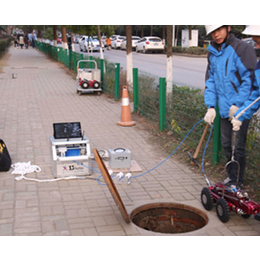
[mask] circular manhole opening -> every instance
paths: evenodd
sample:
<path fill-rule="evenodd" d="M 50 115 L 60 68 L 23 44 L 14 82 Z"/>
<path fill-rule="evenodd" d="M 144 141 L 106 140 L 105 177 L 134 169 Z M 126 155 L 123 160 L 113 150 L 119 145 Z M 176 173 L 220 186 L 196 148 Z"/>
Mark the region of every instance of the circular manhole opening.
<path fill-rule="evenodd" d="M 205 226 L 208 222 L 207 215 L 203 212 L 193 207 L 182 204 L 170 203 L 155 203 L 151 204 L 147 204 L 137 208 L 132 212 L 130 217 L 133 223 L 139 227 L 149 231 L 157 232 L 162 233 L 182 233 L 191 232 L 199 229 Z"/>

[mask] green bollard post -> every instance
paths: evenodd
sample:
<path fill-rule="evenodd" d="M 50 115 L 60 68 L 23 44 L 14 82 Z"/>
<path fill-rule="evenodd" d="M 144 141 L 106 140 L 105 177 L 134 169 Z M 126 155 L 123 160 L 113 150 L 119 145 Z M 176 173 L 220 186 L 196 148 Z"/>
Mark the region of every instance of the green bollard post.
<path fill-rule="evenodd" d="M 159 127 L 160 131 L 163 131 L 165 129 L 166 115 L 166 79 L 164 78 L 160 78 L 159 81 Z"/>
<path fill-rule="evenodd" d="M 133 93 L 134 109 L 134 113 L 137 113 L 139 105 L 139 93 L 138 76 L 138 70 L 137 68 L 133 68 Z"/>
<path fill-rule="evenodd" d="M 214 126 L 213 143 L 213 148 L 212 161 L 212 165 L 216 166 L 217 164 L 218 162 L 219 164 L 220 159 L 221 143 L 220 123 L 220 118 L 218 104 L 216 107 L 216 116 L 214 122 Z"/>
<path fill-rule="evenodd" d="M 101 77 L 101 88 L 103 89 L 104 74 L 104 59 L 100 59 L 100 63 Z"/>
<path fill-rule="evenodd" d="M 94 63 L 93 62 L 89 62 L 89 67 L 90 69 L 94 69 Z M 93 60 L 93 56 L 89 56 L 89 60 L 93 61 L 91 60 Z"/>
<path fill-rule="evenodd" d="M 120 94 L 120 63 L 116 63 L 115 66 L 115 101 L 118 101 L 120 97 L 119 98 Z"/>

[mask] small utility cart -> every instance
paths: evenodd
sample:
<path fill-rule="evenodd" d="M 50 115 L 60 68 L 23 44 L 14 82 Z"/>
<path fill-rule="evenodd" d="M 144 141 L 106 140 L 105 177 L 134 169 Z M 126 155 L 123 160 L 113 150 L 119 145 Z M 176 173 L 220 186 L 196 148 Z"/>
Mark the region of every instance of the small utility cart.
<path fill-rule="evenodd" d="M 92 60 L 79 60 L 77 64 L 77 93 L 81 95 L 83 93 L 90 93 L 97 92 L 99 96 L 100 95 L 102 90 L 101 85 L 101 73 L 100 69 L 97 69 L 97 65 L 96 61 Z M 94 69 L 90 68 L 80 68 L 80 64 L 85 63 L 89 62 L 88 63 L 92 62 L 96 65 Z"/>

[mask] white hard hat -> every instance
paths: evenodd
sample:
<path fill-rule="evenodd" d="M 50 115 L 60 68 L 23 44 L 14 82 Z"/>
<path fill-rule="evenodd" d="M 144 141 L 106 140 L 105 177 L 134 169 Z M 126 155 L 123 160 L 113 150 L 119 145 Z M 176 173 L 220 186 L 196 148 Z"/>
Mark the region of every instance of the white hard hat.
<path fill-rule="evenodd" d="M 242 33 L 248 35 L 256 36 L 260 36 L 260 25 L 247 25 L 245 29 Z"/>
<path fill-rule="evenodd" d="M 215 30 L 223 26 L 224 25 L 205 25 L 205 27 L 207 35 L 214 31 Z"/>

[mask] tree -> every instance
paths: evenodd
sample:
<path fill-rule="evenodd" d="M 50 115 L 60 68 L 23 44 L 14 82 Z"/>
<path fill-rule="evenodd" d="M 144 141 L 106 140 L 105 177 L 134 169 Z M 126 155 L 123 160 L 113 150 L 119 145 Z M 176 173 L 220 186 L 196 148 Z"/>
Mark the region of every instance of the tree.
<path fill-rule="evenodd" d="M 68 49 L 67 39 L 66 32 L 66 27 L 62 26 L 61 30 L 62 32 L 62 46 L 64 49 Z"/>
<path fill-rule="evenodd" d="M 171 25 L 167 25 L 167 80 L 166 78 L 167 86 L 167 92 L 171 92 L 172 90 L 172 36 L 173 26 Z"/>
<path fill-rule="evenodd" d="M 126 71 L 127 77 L 127 83 L 130 88 L 132 88 L 133 81 L 132 68 L 133 70 L 132 57 L 132 29 L 131 25 L 126 25 L 126 50 L 127 58 L 126 56 L 127 62 L 127 73 Z"/>
<path fill-rule="evenodd" d="M 103 51 L 101 39 L 100 25 L 97 25 L 98 35 L 100 50 L 100 59 L 101 59 L 105 58 L 103 56 Z"/>
<path fill-rule="evenodd" d="M 53 36 L 54 46 L 57 46 L 57 26 L 55 25 L 53 25 Z"/>

